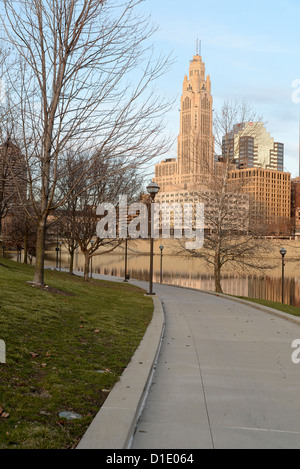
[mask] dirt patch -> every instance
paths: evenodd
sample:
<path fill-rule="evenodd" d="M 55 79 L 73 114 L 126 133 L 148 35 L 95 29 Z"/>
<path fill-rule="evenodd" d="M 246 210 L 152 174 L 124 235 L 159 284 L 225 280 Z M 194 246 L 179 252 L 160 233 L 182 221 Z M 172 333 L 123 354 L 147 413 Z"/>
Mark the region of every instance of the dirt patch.
<path fill-rule="evenodd" d="M 75 294 L 52 287 L 48 285 L 41 286 L 33 282 L 26 282 L 28 283 L 33 287 L 43 291 L 45 291 L 53 294 L 65 296 L 73 297 L 77 296 Z"/>

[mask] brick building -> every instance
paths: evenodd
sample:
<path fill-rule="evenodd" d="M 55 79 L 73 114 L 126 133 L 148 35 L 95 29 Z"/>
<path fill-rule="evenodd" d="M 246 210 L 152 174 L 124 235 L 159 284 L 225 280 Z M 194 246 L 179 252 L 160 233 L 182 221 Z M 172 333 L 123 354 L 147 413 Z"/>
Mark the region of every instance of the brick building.
<path fill-rule="evenodd" d="M 14 144 L 9 142 L 0 146 L 0 236 L 2 225 L 1 221 L 6 218 L 11 217 L 18 211 L 22 210 L 22 202 L 26 203 L 27 195 L 27 172 L 25 160 L 20 149 Z"/>
<path fill-rule="evenodd" d="M 232 184 L 239 184 L 242 192 L 248 195 L 249 199 L 250 217 L 253 226 L 260 227 L 265 234 L 288 234 L 290 230 L 291 196 L 291 174 L 289 173 L 261 168 L 248 168 L 244 169 L 236 170 L 230 172 L 229 176 Z"/>

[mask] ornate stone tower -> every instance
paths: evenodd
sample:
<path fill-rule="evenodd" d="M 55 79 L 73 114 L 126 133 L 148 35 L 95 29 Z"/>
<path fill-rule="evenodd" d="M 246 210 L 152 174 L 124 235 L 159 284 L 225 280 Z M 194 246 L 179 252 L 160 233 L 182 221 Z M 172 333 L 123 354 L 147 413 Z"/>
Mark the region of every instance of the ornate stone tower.
<path fill-rule="evenodd" d="M 183 83 L 183 90 L 181 99 L 180 122 L 180 132 L 178 138 L 178 172 L 180 183 L 188 183 L 200 180 L 208 174 L 213 167 L 214 159 L 214 140 L 212 128 L 213 122 L 213 101 L 211 93 L 211 83 L 209 75 L 205 76 L 205 66 L 200 55 L 196 54 L 190 62 L 189 73 L 189 78 L 185 75 Z"/>
<path fill-rule="evenodd" d="M 155 180 L 161 188 L 161 192 L 177 189 L 189 189 L 195 182 L 200 183 L 207 179 L 213 168 L 214 162 L 214 140 L 212 128 L 213 124 L 213 101 L 211 93 L 211 83 L 209 75 L 205 76 L 205 65 L 202 61 L 202 57 L 198 53 L 198 46 L 197 53 L 190 62 L 189 73 L 189 78 L 184 76 L 180 113 L 180 129 L 178 138 L 177 159 L 173 158 L 169 158 L 155 165 Z"/>

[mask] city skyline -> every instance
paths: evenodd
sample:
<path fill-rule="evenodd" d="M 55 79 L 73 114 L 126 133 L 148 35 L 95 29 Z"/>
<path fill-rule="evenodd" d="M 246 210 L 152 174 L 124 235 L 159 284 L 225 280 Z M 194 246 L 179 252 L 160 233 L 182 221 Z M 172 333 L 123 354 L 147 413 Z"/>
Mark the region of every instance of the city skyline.
<path fill-rule="evenodd" d="M 188 7 L 177 0 L 160 2 L 154 0 L 143 4 L 144 13 L 151 14 L 153 22 L 159 27 L 153 38 L 156 51 L 166 54 L 173 52 L 174 61 L 166 75 L 159 80 L 158 86 L 163 94 L 175 99 L 173 110 L 166 115 L 166 130 L 170 132 L 174 140 L 174 146 L 166 157 L 176 157 L 176 141 L 180 124 L 179 113 L 182 76 L 188 73 L 188 62 L 197 51 L 196 41 L 200 40 L 199 53 L 206 65 L 206 72 L 211 76 L 214 110 L 218 111 L 226 100 L 247 100 L 254 110 L 262 119 L 275 139 L 285 144 L 285 163 L 284 170 L 290 172 L 294 178 L 299 175 L 299 125 L 300 103 L 300 80 L 299 59 L 300 55 L 299 34 L 297 19 L 300 13 L 300 6 L 295 0 L 277 0 L 273 2 L 267 0 L 262 4 L 255 0 L 249 4 L 241 4 L 235 0 L 227 2 L 216 0 L 207 3 L 190 0 Z"/>

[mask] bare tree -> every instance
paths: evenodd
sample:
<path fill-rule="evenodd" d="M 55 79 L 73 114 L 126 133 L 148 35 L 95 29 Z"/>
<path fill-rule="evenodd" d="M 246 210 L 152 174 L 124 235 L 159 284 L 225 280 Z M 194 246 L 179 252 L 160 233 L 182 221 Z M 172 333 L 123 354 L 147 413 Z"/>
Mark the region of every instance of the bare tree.
<path fill-rule="evenodd" d="M 9 59 L 10 57 L 9 51 L 4 48 L 3 44 L 0 44 L 0 236 L 2 233 L 2 222 L 6 216 L 14 210 L 21 203 L 15 190 L 15 182 L 19 187 L 19 195 L 26 201 L 26 167 L 24 159 L 19 148 L 15 143 L 15 132 L 16 114 L 10 103 L 9 97 L 11 89 L 9 85 L 4 78 L 6 74 L 10 69 Z"/>
<path fill-rule="evenodd" d="M 96 208 L 101 203 L 114 203 L 117 208 L 120 195 L 126 195 L 128 203 L 132 202 L 138 195 L 142 185 L 142 177 L 136 174 L 135 169 L 129 169 L 125 172 L 121 171 L 118 178 L 115 177 L 116 171 L 116 166 L 121 163 L 117 160 L 114 162 L 110 157 L 105 161 L 98 162 L 82 182 L 83 190 L 78 192 L 78 186 L 72 195 L 60 209 L 59 216 L 58 225 L 60 236 L 70 255 L 70 273 L 73 273 L 73 259 L 75 250 L 79 247 L 84 256 L 85 261 L 84 266 L 84 278 L 87 282 L 89 271 L 89 265 L 91 257 L 112 251 L 124 241 L 121 239 L 112 240 L 99 238 L 96 234 L 96 228 L 99 218 L 96 214 Z M 59 183 L 61 193 L 70 192 L 77 177 L 77 173 L 82 170 L 83 162 L 89 157 L 81 155 L 78 157 L 71 152 L 68 155 L 68 170 Z M 103 180 L 98 177 L 103 173 L 110 175 Z M 111 170 L 109 167 L 113 165 L 115 169 Z M 89 188 L 84 190 L 84 186 Z M 102 248 L 100 252 L 98 248 Z"/>
<path fill-rule="evenodd" d="M 10 172 L 8 163 L 8 146 L 3 146 L 0 151 L 0 236 L 2 233 L 2 221 L 7 215 L 11 206 L 13 200 L 14 192 L 12 189 L 11 184 Z"/>
<path fill-rule="evenodd" d="M 27 264 L 29 258 L 31 263 L 32 258 L 35 254 L 36 240 L 36 225 L 31 217 L 28 216 L 26 212 L 24 212 L 21 205 L 15 207 L 7 216 L 5 220 L 3 232 L 3 241 L 6 247 L 12 248 L 18 251 L 24 250 L 24 263 Z M 30 207 L 27 208 L 30 212 Z"/>
<path fill-rule="evenodd" d="M 19 58 L 5 78 L 12 86 L 11 101 L 19 116 L 18 136 L 26 160 L 28 176 L 28 190 L 37 221 L 37 252 L 34 282 L 43 286 L 44 280 L 44 256 L 47 219 L 52 212 L 59 209 L 70 198 L 74 198 L 74 190 L 82 192 L 82 181 L 96 163 L 104 158 L 118 159 L 120 164 L 108 167 L 113 173 L 99 175 L 101 180 L 114 175 L 117 179 L 121 173 L 131 168 L 138 169 L 155 157 L 164 153 L 169 147 L 169 138 L 162 136 L 164 114 L 170 107 L 170 103 L 158 96 L 153 84 L 166 69 L 170 62 L 169 58 L 156 57 L 148 42 L 154 30 L 149 18 L 143 18 L 138 11 L 143 0 L 22 0 L 3 0 L 2 23 L 6 33 L 6 40 Z M 62 196 L 57 190 L 57 186 L 67 167 L 67 153 L 71 150 L 89 155 L 70 191 Z"/>

